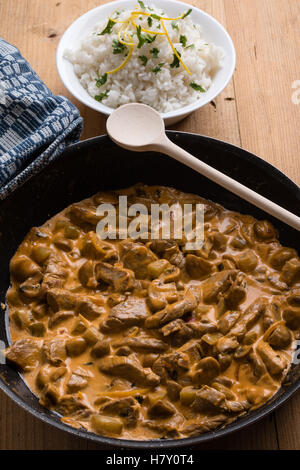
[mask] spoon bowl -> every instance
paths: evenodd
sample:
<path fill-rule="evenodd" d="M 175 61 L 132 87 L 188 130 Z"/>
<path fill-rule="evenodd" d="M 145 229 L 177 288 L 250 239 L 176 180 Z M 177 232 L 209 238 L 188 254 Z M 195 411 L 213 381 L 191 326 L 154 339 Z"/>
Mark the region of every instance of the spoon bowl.
<path fill-rule="evenodd" d="M 160 114 L 152 108 L 146 105 L 138 103 L 133 103 L 131 104 L 125 104 L 114 111 L 109 117 L 106 124 L 108 134 L 115 143 L 128 150 L 137 151 L 144 151 L 151 150 L 156 142 L 165 139 L 165 129 L 164 122 Z"/>

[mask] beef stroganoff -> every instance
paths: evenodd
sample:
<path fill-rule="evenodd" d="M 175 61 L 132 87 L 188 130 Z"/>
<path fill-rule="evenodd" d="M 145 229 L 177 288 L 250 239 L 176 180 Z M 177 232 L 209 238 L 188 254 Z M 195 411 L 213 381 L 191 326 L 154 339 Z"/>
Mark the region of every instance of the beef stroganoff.
<path fill-rule="evenodd" d="M 294 249 L 281 246 L 275 230 L 269 222 L 227 210 L 198 196 L 184 193 L 168 187 L 137 185 L 128 189 L 114 192 L 101 192 L 90 198 L 70 206 L 38 228 L 32 228 L 12 259 L 10 264 L 11 286 L 7 294 L 12 344 L 6 351 L 6 357 L 20 369 L 26 382 L 44 406 L 61 414 L 64 423 L 108 436 L 138 440 L 183 438 L 197 435 L 227 424 L 249 411 L 263 405 L 276 393 L 290 369 L 295 341 L 299 339 L 300 317 L 300 260 Z M 204 204 L 204 244 L 200 250 L 186 251 L 184 239 L 100 240 L 95 232 L 99 217 L 95 212 L 101 202 L 117 206 L 119 194 L 127 195 L 129 204 L 141 203 L 149 207 L 153 204 Z"/>

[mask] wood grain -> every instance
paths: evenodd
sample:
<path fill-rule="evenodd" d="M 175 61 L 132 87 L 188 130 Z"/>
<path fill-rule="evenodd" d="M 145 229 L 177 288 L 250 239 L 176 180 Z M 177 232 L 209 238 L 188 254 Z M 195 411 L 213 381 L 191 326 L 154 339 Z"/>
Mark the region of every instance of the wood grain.
<path fill-rule="evenodd" d="M 242 146 L 259 155 L 282 170 L 296 182 L 300 184 L 300 167 L 298 158 L 300 106 L 292 103 L 292 83 L 300 78 L 300 4 L 299 0 L 187 0 L 190 4 L 198 7 L 211 14 L 225 26 L 233 38 L 237 52 L 237 65 L 234 79 L 212 104 L 203 108 L 172 128 L 207 135 Z M 106 2 L 101 0 L 0 0 L 0 31 L 3 38 L 17 46 L 42 79 L 54 93 L 68 96 L 78 107 L 84 119 L 83 139 L 105 133 L 105 118 L 96 112 L 85 107 L 72 98 L 62 84 L 56 71 L 55 58 L 56 47 L 63 32 L 76 18 L 88 10 Z M 0 392 L 0 449 L 100 449 L 97 445 L 73 437 L 42 423 L 15 405 L 4 394 Z M 275 414 L 249 428 L 199 448 L 204 449 L 300 449 L 300 395 L 291 400 Z"/>

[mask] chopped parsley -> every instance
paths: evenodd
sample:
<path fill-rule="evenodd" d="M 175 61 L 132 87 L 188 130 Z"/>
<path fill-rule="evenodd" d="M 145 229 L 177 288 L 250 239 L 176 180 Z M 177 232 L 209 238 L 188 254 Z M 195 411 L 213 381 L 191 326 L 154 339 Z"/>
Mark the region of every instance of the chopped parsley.
<path fill-rule="evenodd" d="M 153 56 L 154 58 L 158 58 L 159 50 L 160 49 L 154 48 L 151 50 L 150 51 L 150 52 Z"/>
<path fill-rule="evenodd" d="M 107 79 L 107 73 L 104 73 L 101 77 L 96 80 L 96 86 L 99 87 L 100 87 L 106 83 Z"/>
<path fill-rule="evenodd" d="M 127 49 L 125 45 L 119 42 L 119 41 L 115 39 L 112 41 L 113 53 L 114 54 L 118 54 L 126 52 Z"/>
<path fill-rule="evenodd" d="M 141 48 L 144 44 L 145 43 L 145 39 L 141 32 L 141 26 L 138 26 L 137 29 L 137 37 L 139 42 L 138 43 L 137 48 Z"/>
<path fill-rule="evenodd" d="M 159 22 L 161 18 L 159 15 L 155 14 L 151 14 L 151 17 L 158 20 Z"/>
<path fill-rule="evenodd" d="M 178 68 L 180 66 L 180 62 L 178 58 L 174 53 L 173 56 L 173 61 L 170 65 L 171 68 Z M 176 49 L 176 51 L 180 57 L 181 57 L 181 56 L 180 52 Z"/>
<path fill-rule="evenodd" d="M 202 86 L 193 81 L 193 82 L 190 83 L 190 85 L 194 90 L 199 91 L 202 93 L 205 93 L 206 91 Z"/>
<path fill-rule="evenodd" d="M 148 58 L 144 55 L 137 57 L 141 60 L 142 64 L 142 65 L 146 66 L 147 62 L 148 62 Z"/>
<path fill-rule="evenodd" d="M 189 44 L 191 45 L 186 46 L 186 48 L 193 48 L 196 46 L 193 44 Z"/>
<path fill-rule="evenodd" d="M 108 97 L 109 90 L 104 91 L 106 92 L 101 93 L 98 95 L 96 95 L 94 96 L 95 100 L 100 102 L 104 99 Z"/>
<path fill-rule="evenodd" d="M 109 19 L 107 24 L 103 31 L 97 35 L 111 34 L 112 30 L 112 29 L 115 24 L 111 19 Z"/>
<path fill-rule="evenodd" d="M 154 74 L 156 74 L 161 71 L 161 69 L 164 64 L 165 63 L 161 63 L 159 64 L 154 68 L 151 70 Z"/>
<path fill-rule="evenodd" d="M 184 46 L 182 47 L 186 47 L 187 41 L 187 37 L 184 35 L 180 35 L 180 43 Z"/>
<path fill-rule="evenodd" d="M 137 48 L 141 48 L 145 43 L 150 43 L 154 42 L 157 36 L 156 35 L 152 36 L 150 34 L 144 35 L 142 34 L 141 30 L 141 26 L 139 25 L 136 32 L 137 36 L 139 42 L 138 43 Z"/>
<path fill-rule="evenodd" d="M 177 22 L 173 21 L 172 21 L 171 25 L 174 30 L 177 29 L 175 30 L 179 30 L 179 28 Z"/>
<path fill-rule="evenodd" d="M 138 2 L 141 8 L 144 10 L 146 9 L 144 2 L 140 0 L 138 0 Z"/>
<path fill-rule="evenodd" d="M 151 27 L 153 23 L 153 19 L 149 16 L 147 19 L 147 24 L 148 22 L 149 27 Z"/>
<path fill-rule="evenodd" d="M 182 19 L 186 18 L 192 11 L 192 8 L 191 8 L 183 15 Z"/>
<path fill-rule="evenodd" d="M 152 36 L 149 34 L 147 34 L 145 38 L 147 43 L 149 43 L 149 44 L 155 41 L 155 40 L 157 36 L 158 35 Z"/>

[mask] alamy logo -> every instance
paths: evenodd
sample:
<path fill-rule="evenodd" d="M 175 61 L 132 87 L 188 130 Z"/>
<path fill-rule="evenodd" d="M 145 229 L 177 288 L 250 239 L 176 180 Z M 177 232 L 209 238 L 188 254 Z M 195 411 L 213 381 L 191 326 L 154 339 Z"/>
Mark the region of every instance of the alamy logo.
<path fill-rule="evenodd" d="M 97 209 L 96 214 L 103 218 L 97 223 L 96 232 L 99 238 L 103 240 L 108 239 L 141 239 L 145 240 L 150 239 L 185 239 L 185 250 L 196 250 L 201 249 L 204 241 L 204 204 L 183 204 L 175 203 L 170 206 L 167 204 L 151 204 L 150 211 L 146 205 L 139 203 L 132 204 L 128 208 L 128 203 L 127 196 L 119 196 L 118 212 L 114 205 L 109 203 L 100 204 Z"/>

